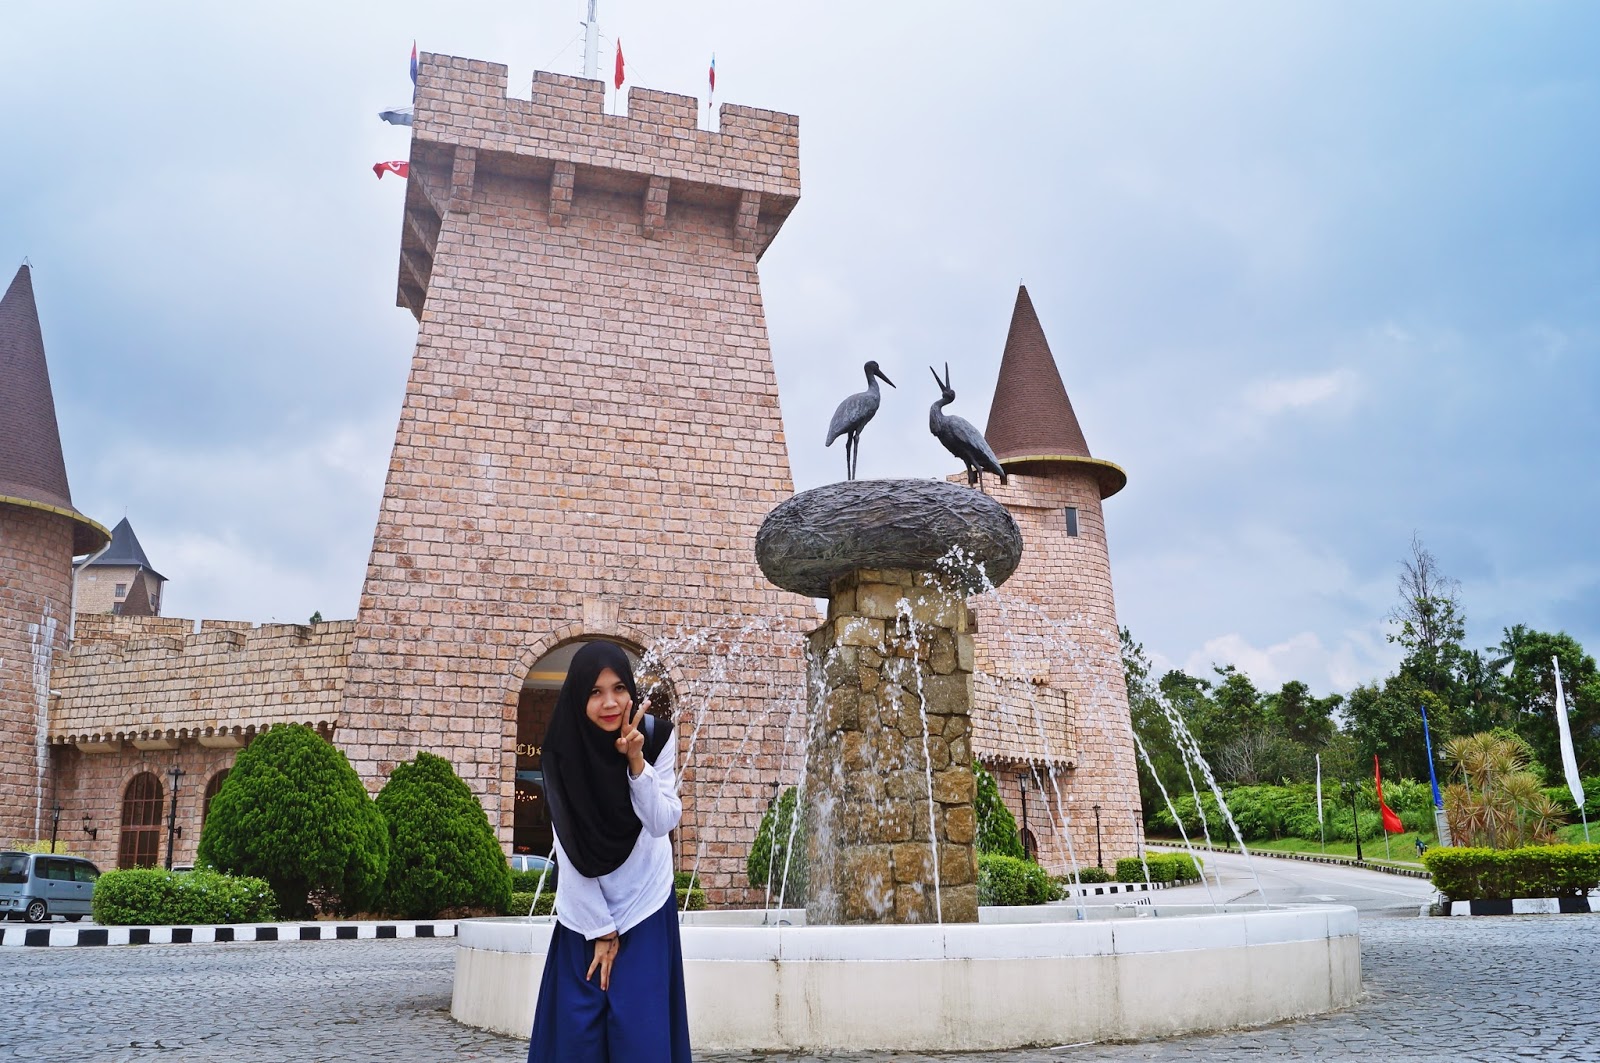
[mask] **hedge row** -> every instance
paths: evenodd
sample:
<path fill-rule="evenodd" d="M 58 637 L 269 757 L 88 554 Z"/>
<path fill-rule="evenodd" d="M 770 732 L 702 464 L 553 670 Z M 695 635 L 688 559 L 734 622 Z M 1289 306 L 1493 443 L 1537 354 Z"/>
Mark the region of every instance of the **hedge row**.
<path fill-rule="evenodd" d="M 1149 879 L 1152 883 L 1178 883 L 1200 879 L 1199 862 L 1188 853 L 1171 853 L 1167 854 L 1147 854 L 1142 860 L 1138 857 L 1125 857 L 1117 860 L 1115 876 L 1118 882 L 1145 882 L 1147 866 Z"/>
<path fill-rule="evenodd" d="M 228 875 L 205 869 L 188 872 L 171 872 L 160 869 L 111 870 L 101 875 L 95 885 L 91 904 L 92 918 L 101 925 L 193 925 L 266 922 L 276 919 L 278 908 L 277 899 L 267 882 L 258 878 Z"/>
<path fill-rule="evenodd" d="M 981 854 L 978 858 L 978 903 L 985 906 L 996 905 L 1004 906 L 1042 904 L 1058 898 L 1061 892 L 1056 882 L 1044 869 L 1034 862 L 1014 857 L 996 854 Z"/>
<path fill-rule="evenodd" d="M 1600 886 L 1600 845 L 1553 845 L 1504 850 L 1461 847 L 1434 847 L 1423 854 L 1422 860 L 1432 875 L 1434 886 L 1451 901 L 1462 900 L 1581 896 Z"/>

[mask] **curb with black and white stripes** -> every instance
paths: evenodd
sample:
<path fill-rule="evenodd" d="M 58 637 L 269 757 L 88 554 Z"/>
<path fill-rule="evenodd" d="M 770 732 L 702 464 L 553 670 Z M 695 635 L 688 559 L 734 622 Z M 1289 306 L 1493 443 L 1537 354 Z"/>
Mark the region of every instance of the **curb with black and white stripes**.
<path fill-rule="evenodd" d="M 1075 886 L 1070 884 L 1062 885 L 1062 897 L 1068 899 L 1080 897 L 1104 896 L 1133 893 L 1168 888 L 1172 883 L 1153 883 L 1135 882 L 1126 883 L 1084 884 Z"/>
<path fill-rule="evenodd" d="M 456 921 L 338 922 L 184 926 L 23 926 L 0 923 L 0 947 L 73 947 L 129 945 L 354 940 L 455 937 L 458 930 Z"/>
<path fill-rule="evenodd" d="M 1600 913 L 1600 896 L 1590 897 L 1580 897 L 1495 899 L 1451 902 L 1449 914 L 1453 916 L 1556 914 L 1575 914 Z"/>

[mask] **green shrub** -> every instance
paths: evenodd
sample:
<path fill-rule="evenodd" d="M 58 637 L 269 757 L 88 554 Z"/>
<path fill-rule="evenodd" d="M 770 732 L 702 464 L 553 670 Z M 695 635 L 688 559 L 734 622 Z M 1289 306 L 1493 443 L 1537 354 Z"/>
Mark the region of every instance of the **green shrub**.
<path fill-rule="evenodd" d="M 398 764 L 376 799 L 376 805 L 388 827 L 390 854 L 383 906 L 389 914 L 408 919 L 428 919 L 443 913 L 499 912 L 507 905 L 512 888 L 511 871 L 480 801 L 456 774 L 448 760 L 427 752 L 419 752 L 415 760 Z"/>
<path fill-rule="evenodd" d="M 973 766 L 976 783 L 974 805 L 977 824 L 975 847 L 978 854 L 993 854 L 1023 859 L 1026 855 L 1015 819 L 1001 798 L 996 780 L 975 760 Z"/>
<path fill-rule="evenodd" d="M 978 857 L 978 892 L 980 905 L 1000 905 L 1004 906 L 1042 904 L 1057 898 L 1061 894 L 1058 885 L 1044 869 L 1032 861 L 996 854 L 983 854 Z"/>
<path fill-rule="evenodd" d="M 40 854 L 68 855 L 86 858 L 84 854 L 74 849 L 66 842 L 62 840 L 58 840 L 53 850 L 49 839 L 41 840 L 16 840 L 0 846 L 4 850 Z"/>
<path fill-rule="evenodd" d="M 1078 868 L 1076 881 L 1086 884 L 1097 884 L 1111 881 L 1111 875 L 1100 867 L 1091 865 Z M 1064 883 L 1072 883 L 1072 875 L 1069 873 L 1060 880 Z"/>
<path fill-rule="evenodd" d="M 1114 873 L 1116 882 L 1145 882 L 1145 874 L 1144 865 L 1139 857 L 1126 857 L 1117 859 Z"/>
<path fill-rule="evenodd" d="M 374 909 L 381 899 L 389 862 L 389 833 L 384 820 L 344 755 L 307 726 L 291 725 L 271 728 L 243 749 L 211 805 L 199 844 L 198 862 L 232 874 L 257 876 L 269 882 L 286 916 L 299 917 L 312 913 L 311 895 L 315 891 L 324 907 L 342 914 Z"/>
<path fill-rule="evenodd" d="M 1176 883 L 1194 880 L 1200 877 L 1196 859 L 1184 853 L 1147 853 L 1143 862 L 1137 857 L 1119 858 L 1116 865 L 1116 880 L 1120 882 L 1145 882 L 1145 867 L 1148 866 L 1149 881 L 1153 883 Z"/>
<path fill-rule="evenodd" d="M 1463 847 L 1433 847 L 1423 854 L 1422 861 L 1432 875 L 1434 886 L 1450 900 L 1501 899 L 1539 897 L 1576 897 L 1600 886 L 1600 845 L 1552 845 L 1500 850 Z"/>
<path fill-rule="evenodd" d="M 697 887 L 692 890 L 680 888 L 676 889 L 678 911 L 698 911 L 705 910 L 707 905 L 705 892 Z M 535 893 L 531 891 L 517 891 L 510 894 L 508 904 L 504 909 L 505 915 L 524 916 L 529 914 L 530 907 L 535 905 Z M 540 916 L 551 915 L 554 911 L 554 891 L 547 890 L 538 896 L 537 904 L 532 914 Z"/>
<path fill-rule="evenodd" d="M 260 878 L 233 876 L 203 868 L 190 872 L 171 872 L 160 869 L 134 869 L 107 871 L 96 881 L 92 901 L 92 919 L 103 925 L 193 925 L 266 922 L 276 919 L 278 903 L 268 883 Z"/>
<path fill-rule="evenodd" d="M 554 891 L 558 876 L 556 868 L 552 867 L 548 872 L 534 871 L 510 871 L 512 892 L 535 892 L 539 890 L 541 876 L 543 876 L 543 892 L 549 893 Z"/>
<path fill-rule="evenodd" d="M 775 805 L 769 806 L 759 825 L 747 859 L 747 876 L 751 887 L 765 891 L 769 888 L 774 899 L 782 893 L 785 905 L 803 905 L 806 900 L 808 883 L 806 822 L 803 814 L 796 828 L 797 789 L 792 786 L 784 791 Z M 793 852 L 790 856 L 791 834 Z"/>

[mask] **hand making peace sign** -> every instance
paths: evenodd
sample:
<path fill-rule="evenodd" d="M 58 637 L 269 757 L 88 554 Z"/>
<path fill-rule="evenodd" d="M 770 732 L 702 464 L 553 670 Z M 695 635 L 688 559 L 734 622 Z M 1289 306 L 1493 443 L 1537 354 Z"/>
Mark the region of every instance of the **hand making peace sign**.
<path fill-rule="evenodd" d="M 638 706 L 636 712 L 630 717 L 625 713 L 619 736 L 615 743 L 617 751 L 627 757 L 630 776 L 637 777 L 643 772 L 645 762 L 643 755 L 645 736 L 639 726 L 649 708 L 650 700 L 647 696 Z"/>

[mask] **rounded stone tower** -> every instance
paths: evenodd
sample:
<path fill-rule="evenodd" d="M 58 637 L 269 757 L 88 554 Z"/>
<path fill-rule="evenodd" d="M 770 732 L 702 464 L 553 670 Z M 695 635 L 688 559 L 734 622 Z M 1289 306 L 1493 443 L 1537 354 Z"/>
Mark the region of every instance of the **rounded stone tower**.
<path fill-rule="evenodd" d="M 0 733 L 7 737 L 0 745 L 0 842 L 46 835 L 47 722 L 51 671 L 55 656 L 66 648 L 71 606 L 73 556 L 95 552 L 109 541 L 109 531 L 77 511 L 71 503 L 29 266 L 22 265 L 0 302 Z"/>
<path fill-rule="evenodd" d="M 976 600 L 978 672 L 985 677 L 975 694 L 975 747 L 998 781 L 1002 795 L 1047 866 L 1063 870 L 1069 853 L 1062 827 L 1070 823 L 1072 848 L 1079 864 L 1112 867 L 1117 857 L 1136 855 L 1142 837 L 1138 782 L 1102 504 L 1127 483 L 1120 467 L 1091 455 L 1026 287 L 1019 288 L 985 436 L 1008 474 L 1006 485 L 985 484 L 1019 523 L 1025 544 L 1021 564 L 998 598 Z"/>

